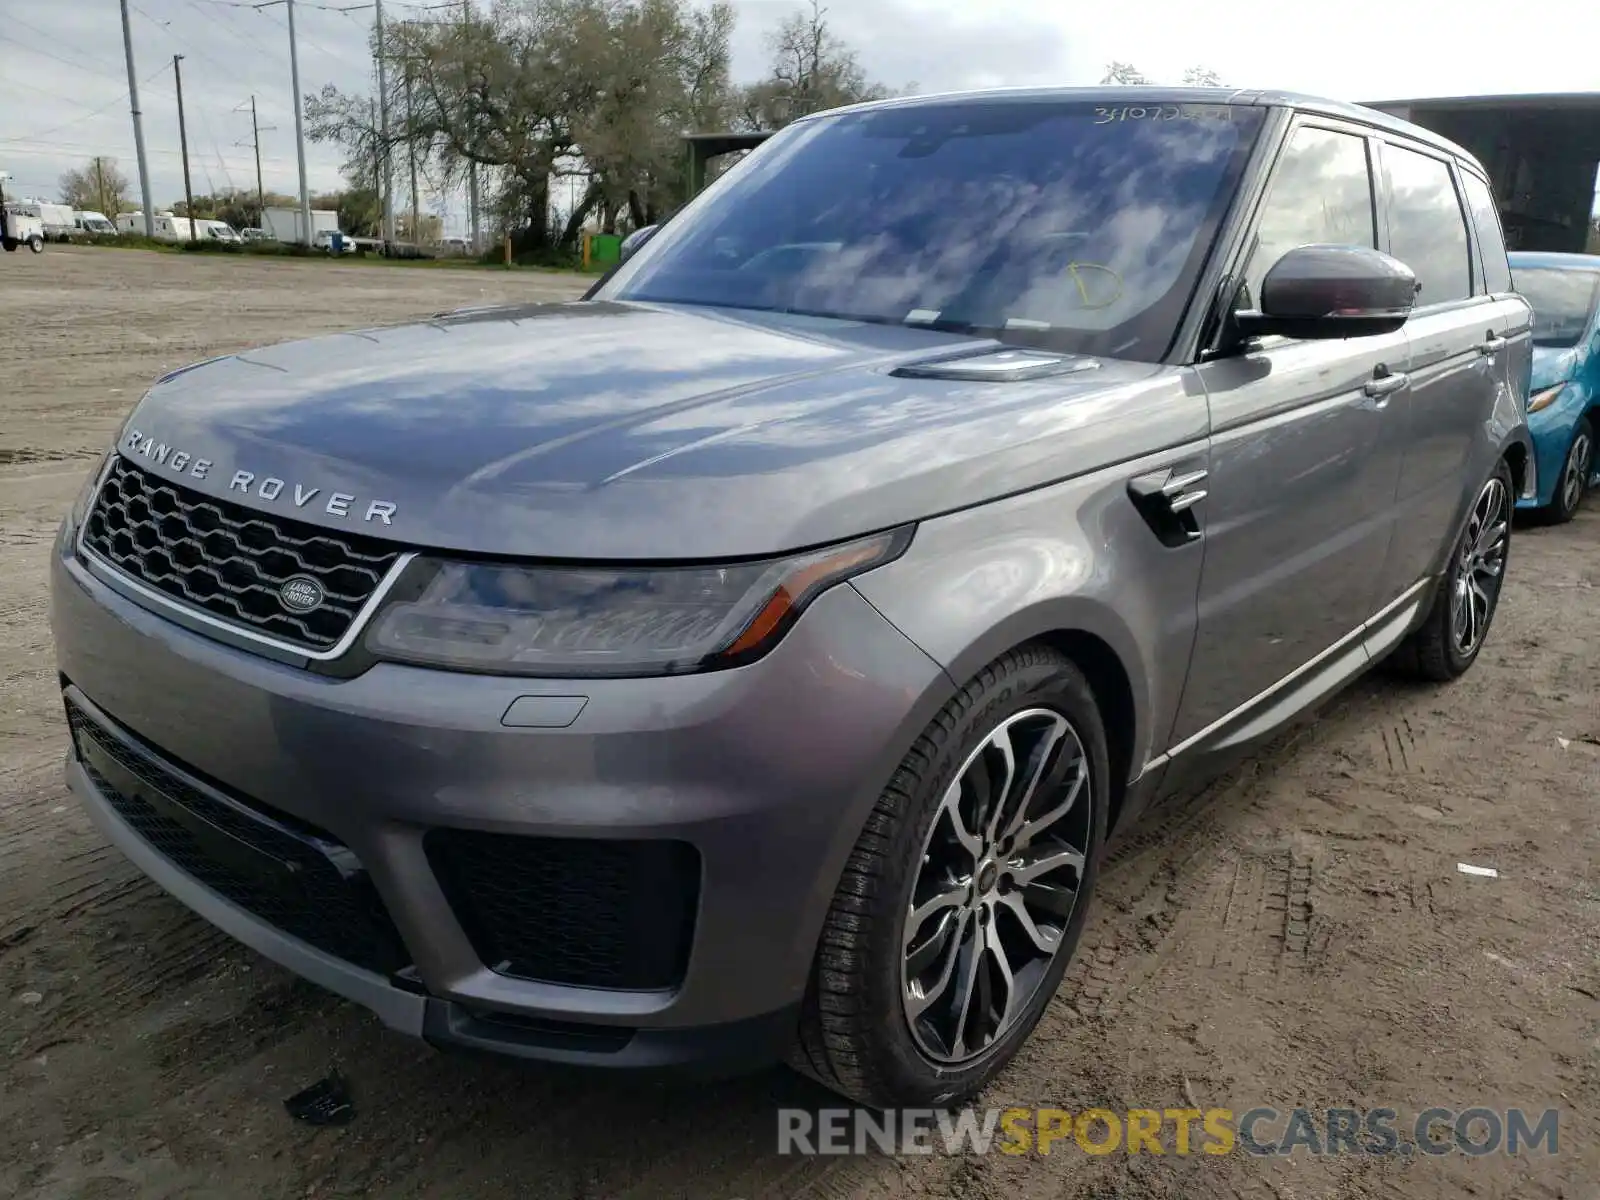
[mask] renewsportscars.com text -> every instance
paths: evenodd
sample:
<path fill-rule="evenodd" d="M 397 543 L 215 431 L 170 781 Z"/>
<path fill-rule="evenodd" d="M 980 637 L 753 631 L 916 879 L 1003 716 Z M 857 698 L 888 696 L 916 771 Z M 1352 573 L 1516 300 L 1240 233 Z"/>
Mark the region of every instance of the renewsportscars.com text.
<path fill-rule="evenodd" d="M 1258 1156 L 1327 1155 L 1400 1156 L 1558 1154 L 1560 1110 L 1497 1109 L 1482 1106 L 1460 1109 L 1428 1107 L 1407 1121 L 1393 1108 L 1251 1108 L 1240 1113 L 1222 1108 L 1065 1109 L 1050 1107 L 941 1110 L 783 1109 L 778 1110 L 778 1152 L 799 1155 L 900 1154 L 1146 1154 L 1179 1156 L 1245 1154 Z"/>

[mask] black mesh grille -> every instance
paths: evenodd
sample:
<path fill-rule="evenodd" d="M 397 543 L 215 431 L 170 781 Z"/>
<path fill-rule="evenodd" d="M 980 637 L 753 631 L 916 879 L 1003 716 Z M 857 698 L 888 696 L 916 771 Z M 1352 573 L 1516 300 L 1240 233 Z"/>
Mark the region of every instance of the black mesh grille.
<path fill-rule="evenodd" d="M 681 842 L 520 837 L 471 831 L 436 829 L 425 835 L 427 856 L 478 954 L 489 967 L 508 976 L 568 985 L 627 990 L 665 990 L 681 982 L 688 959 L 698 898 L 699 858 L 693 847 Z"/>
<path fill-rule="evenodd" d="M 409 964 L 403 943 L 365 871 L 353 852 L 328 834 L 285 816 L 271 815 L 241 801 L 218 799 L 191 785 L 154 758 L 107 732 L 69 701 L 68 716 L 79 759 L 99 791 L 136 833 L 177 867 L 204 886 L 279 929 L 337 957 L 385 975 Z"/>
<path fill-rule="evenodd" d="M 314 650 L 328 649 L 343 636 L 397 558 L 400 550 L 376 539 L 342 534 L 208 497 L 158 477 L 117 456 L 85 524 L 84 540 L 92 551 L 150 587 L 224 619 Z M 279 588 L 294 577 L 309 577 L 322 589 L 323 601 L 309 613 L 297 612 L 284 605 Z"/>

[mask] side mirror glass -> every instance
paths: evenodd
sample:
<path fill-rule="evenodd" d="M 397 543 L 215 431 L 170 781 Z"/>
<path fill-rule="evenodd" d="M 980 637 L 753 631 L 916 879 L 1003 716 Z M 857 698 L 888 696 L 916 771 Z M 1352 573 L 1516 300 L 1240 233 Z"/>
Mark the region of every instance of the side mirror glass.
<path fill-rule="evenodd" d="M 1403 327 L 1412 310 L 1419 288 L 1415 275 L 1404 263 L 1373 248 L 1347 245 L 1304 245 L 1286 252 L 1269 271 L 1262 282 L 1258 310 L 1234 313 L 1233 322 L 1241 337 L 1276 335 L 1305 339 L 1339 339 L 1388 333 Z"/>
<path fill-rule="evenodd" d="M 660 225 L 649 225 L 636 230 L 627 236 L 621 243 L 619 262 L 625 262 L 635 254 L 659 229 Z"/>

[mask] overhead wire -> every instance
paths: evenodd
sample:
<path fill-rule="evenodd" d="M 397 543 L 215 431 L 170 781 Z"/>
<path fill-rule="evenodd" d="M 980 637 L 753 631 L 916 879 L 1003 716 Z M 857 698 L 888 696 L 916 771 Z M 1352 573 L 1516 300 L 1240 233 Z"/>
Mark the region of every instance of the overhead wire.
<path fill-rule="evenodd" d="M 26 139 L 0 139 L 0 141 L 30 141 L 37 142 L 50 135 L 82 123 L 98 115 L 119 104 L 127 102 L 129 98 L 128 92 L 125 88 L 119 96 L 96 109 L 91 110 L 82 116 L 47 129 L 31 131 Z M 141 87 L 148 85 L 172 66 L 169 61 L 139 83 Z"/>

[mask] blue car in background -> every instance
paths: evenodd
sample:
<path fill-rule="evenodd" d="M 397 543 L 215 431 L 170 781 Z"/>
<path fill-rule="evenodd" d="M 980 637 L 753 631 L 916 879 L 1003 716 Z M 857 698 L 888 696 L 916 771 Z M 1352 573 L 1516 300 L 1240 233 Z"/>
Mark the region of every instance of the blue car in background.
<path fill-rule="evenodd" d="M 1552 524 L 1571 520 L 1588 486 L 1598 482 L 1596 467 L 1596 427 L 1600 425 L 1600 326 L 1597 322 L 1597 302 L 1600 298 L 1600 256 L 1559 253 L 1513 252 L 1509 257 L 1515 289 L 1530 303 L 1534 312 L 1532 381 L 1529 391 L 1529 423 L 1536 450 L 1539 495 L 1519 502 L 1519 507 L 1536 508 Z"/>

